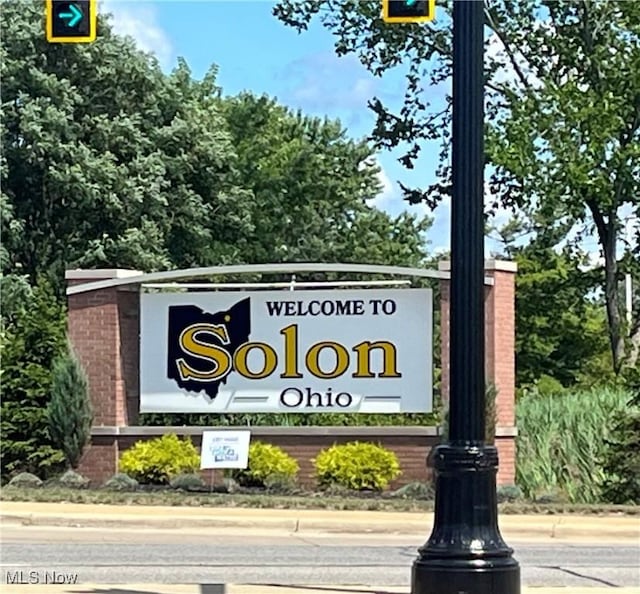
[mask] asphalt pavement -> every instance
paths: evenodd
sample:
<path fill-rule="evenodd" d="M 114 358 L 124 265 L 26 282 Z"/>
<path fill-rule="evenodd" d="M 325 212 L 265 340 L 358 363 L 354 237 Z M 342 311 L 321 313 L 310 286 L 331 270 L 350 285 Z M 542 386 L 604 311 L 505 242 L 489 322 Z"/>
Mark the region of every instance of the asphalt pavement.
<path fill-rule="evenodd" d="M 279 534 L 274 531 L 256 535 L 248 531 L 218 531 L 206 529 L 198 532 L 102 529 L 6 525 L 2 529 L 2 568 L 5 584 L 12 575 L 26 579 L 33 572 L 33 580 L 42 583 L 52 571 L 61 577 L 74 576 L 79 583 L 110 584 L 150 583 L 157 584 L 249 584 L 348 585 L 373 584 L 377 587 L 409 587 L 410 567 L 424 538 L 413 535 L 380 535 Z M 526 542 L 511 543 L 522 569 L 522 584 L 532 587 L 603 587 L 616 588 L 638 586 L 639 549 L 634 544 L 610 545 L 576 543 Z"/>
<path fill-rule="evenodd" d="M 315 510 L 269 510 L 18 503 L 0 502 L 2 591 L 11 594 L 124 594 L 129 592 L 164 594 L 408 594 L 411 565 L 431 529 L 432 515 L 424 513 L 368 512 L 342 512 Z M 506 516 L 499 518 L 502 532 L 522 567 L 523 593 L 542 594 L 559 587 L 562 594 L 593 594 L 616 587 L 617 594 L 640 594 L 640 522 L 638 517 Z"/>

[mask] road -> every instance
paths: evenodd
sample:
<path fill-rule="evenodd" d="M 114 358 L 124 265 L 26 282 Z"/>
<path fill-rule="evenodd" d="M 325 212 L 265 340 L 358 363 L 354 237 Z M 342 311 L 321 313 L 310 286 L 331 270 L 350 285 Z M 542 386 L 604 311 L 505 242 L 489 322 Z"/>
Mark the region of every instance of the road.
<path fill-rule="evenodd" d="M 376 536 L 358 535 L 314 535 L 276 534 L 272 532 L 238 534 L 237 530 L 218 530 L 215 534 L 200 530 L 180 533 L 176 531 L 103 529 L 6 525 L 2 527 L 1 567 L 3 575 L 19 570 L 56 571 L 78 574 L 79 583 L 86 582 L 119 584 L 144 582 L 182 584 L 199 583 L 326 584 L 373 584 L 381 586 L 409 586 L 411 562 L 424 539 L 413 535 Z M 527 586 L 640 586 L 640 549 L 631 543 L 617 546 L 600 543 L 555 543 L 550 539 L 544 542 L 509 542 L 522 566 L 522 583 Z"/>

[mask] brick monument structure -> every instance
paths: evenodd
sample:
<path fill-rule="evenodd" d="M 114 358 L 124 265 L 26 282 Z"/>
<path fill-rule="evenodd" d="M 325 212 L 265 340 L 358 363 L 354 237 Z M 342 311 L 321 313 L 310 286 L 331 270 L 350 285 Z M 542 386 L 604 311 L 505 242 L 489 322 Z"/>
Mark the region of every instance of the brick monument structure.
<path fill-rule="evenodd" d="M 139 378 L 140 282 L 148 282 L 139 271 L 115 269 L 67 270 L 68 324 L 70 339 L 87 373 L 94 412 L 94 424 L 91 441 L 81 460 L 79 471 L 98 485 L 117 472 L 119 455 L 138 440 L 153 438 L 168 432 L 189 436 L 198 447 L 204 427 L 146 427 L 137 425 L 139 405 Z M 497 388 L 496 407 L 497 417 L 496 440 L 500 458 L 498 485 L 514 484 L 515 475 L 515 263 L 490 260 L 486 264 L 485 335 L 487 380 Z M 313 480 L 311 460 L 320 450 L 333 444 L 356 440 L 376 441 L 395 451 L 399 458 L 403 473 L 395 486 L 426 478 L 425 460 L 428 453 L 440 440 L 438 427 L 252 427 L 252 434 L 255 438 L 281 446 L 300 461 L 300 482 L 309 484 Z M 446 403 L 448 394 L 449 296 L 448 263 L 439 266 L 442 359 L 441 394 Z"/>

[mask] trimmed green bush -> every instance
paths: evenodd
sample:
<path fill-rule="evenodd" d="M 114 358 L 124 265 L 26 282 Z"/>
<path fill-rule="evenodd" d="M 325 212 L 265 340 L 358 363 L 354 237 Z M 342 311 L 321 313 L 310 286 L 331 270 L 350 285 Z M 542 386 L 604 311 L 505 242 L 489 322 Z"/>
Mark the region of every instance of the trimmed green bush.
<path fill-rule="evenodd" d="M 135 491 L 138 487 L 138 481 L 137 481 L 124 473 L 116 473 L 102 485 L 104 489 L 116 491 Z"/>
<path fill-rule="evenodd" d="M 386 449 L 380 445 L 362 442 L 350 442 L 345 444 L 335 445 L 321 452 L 313 461 L 316 471 L 316 476 L 320 486 L 328 486 L 335 485 L 354 490 L 371 490 L 380 491 L 386 488 L 392 480 L 398 477 L 401 473 L 399 462 L 395 453 Z"/>
<path fill-rule="evenodd" d="M 546 501 L 552 495 L 554 500 L 566 500 L 572 503 L 596 503 L 602 500 L 602 486 L 606 477 L 601 461 L 614 421 L 624 413 L 630 396 L 626 391 L 609 389 L 595 389 L 584 392 L 569 392 L 559 395 L 540 395 L 533 392 L 521 398 L 517 405 L 516 415 L 518 431 L 516 461 L 516 483 L 522 490 L 526 498 L 540 501 L 543 496 Z"/>
<path fill-rule="evenodd" d="M 72 470 L 69 470 L 59 477 L 55 481 L 57 485 L 65 488 L 78 489 L 83 489 L 88 488 L 90 484 L 90 480 L 78 473 Z"/>
<path fill-rule="evenodd" d="M 11 479 L 8 484 L 9 487 L 24 488 L 38 488 L 42 486 L 43 482 L 41 479 L 33 474 L 27 472 L 23 472 L 18 474 Z"/>
<path fill-rule="evenodd" d="M 141 483 L 166 484 L 174 477 L 180 474 L 195 473 L 200 467 L 200 454 L 189 439 L 180 439 L 174 434 L 167 434 L 162 437 L 150 440 L 136 442 L 133 447 L 124 452 L 120 459 L 119 470 Z"/>
<path fill-rule="evenodd" d="M 285 487 L 294 483 L 299 469 L 297 461 L 278 446 L 258 441 L 250 443 L 247 469 L 234 469 L 227 474 L 242 487 L 253 487 L 270 488 Z"/>
<path fill-rule="evenodd" d="M 52 372 L 51 397 L 47 411 L 49 432 L 55 444 L 64 454 L 68 465 L 72 468 L 76 468 L 84 450 L 90 439 L 93 414 L 89 394 L 87 376 L 69 344 L 68 352 L 54 362 Z"/>
<path fill-rule="evenodd" d="M 171 488 L 184 491 L 200 491 L 204 489 L 205 483 L 199 474 L 189 473 L 191 474 L 180 474 L 171 479 L 170 484 Z"/>

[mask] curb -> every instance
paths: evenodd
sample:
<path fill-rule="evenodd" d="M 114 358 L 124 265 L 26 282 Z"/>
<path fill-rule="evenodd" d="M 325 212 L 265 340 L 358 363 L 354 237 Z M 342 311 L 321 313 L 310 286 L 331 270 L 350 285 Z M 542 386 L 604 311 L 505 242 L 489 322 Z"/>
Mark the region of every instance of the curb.
<path fill-rule="evenodd" d="M 395 534 L 424 536 L 432 528 L 433 513 L 341 512 L 311 513 L 307 510 L 270 510 L 178 508 L 155 509 L 153 515 L 145 509 L 131 507 L 120 509 L 120 514 L 105 506 L 97 506 L 81 512 L 74 509 L 64 510 L 65 504 L 60 504 L 55 510 L 23 511 L 19 507 L 3 505 L 0 522 L 7 525 L 98 528 L 174 530 L 232 529 L 248 531 L 253 530 L 303 534 L 315 533 L 334 534 L 388 535 Z M 500 530 L 506 538 L 588 539 L 602 541 L 638 540 L 640 536 L 640 521 L 635 518 L 602 518 L 550 515 L 546 516 L 500 516 Z"/>

